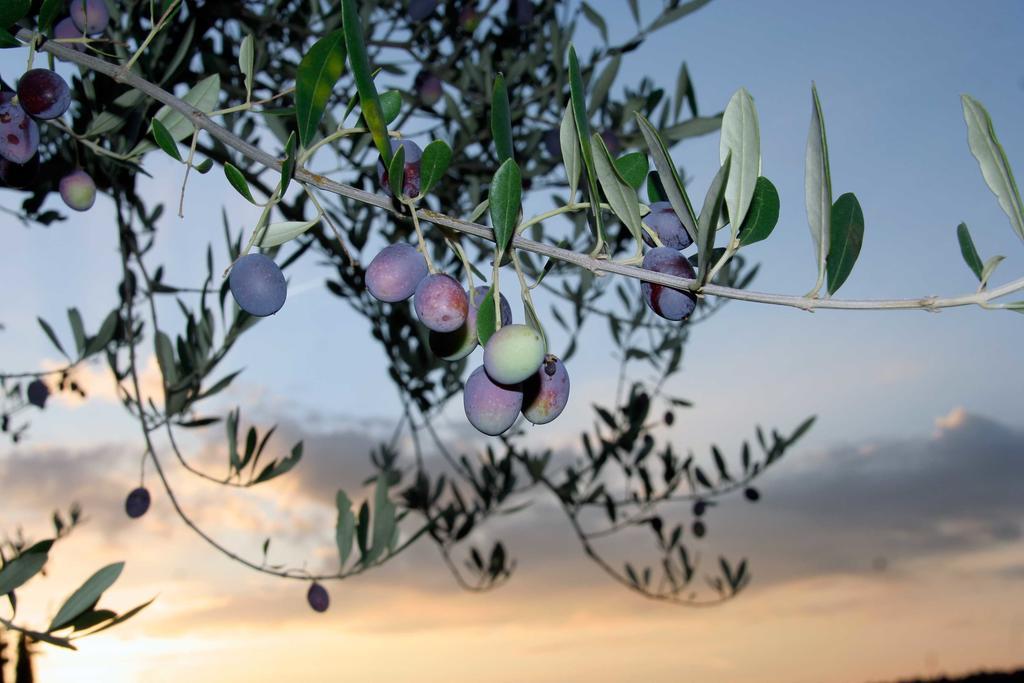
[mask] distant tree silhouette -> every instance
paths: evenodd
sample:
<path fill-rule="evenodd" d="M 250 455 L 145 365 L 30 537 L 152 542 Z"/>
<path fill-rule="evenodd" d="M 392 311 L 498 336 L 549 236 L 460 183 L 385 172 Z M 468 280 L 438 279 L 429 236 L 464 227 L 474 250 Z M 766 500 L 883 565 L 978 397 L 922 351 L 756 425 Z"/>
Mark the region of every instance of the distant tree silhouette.
<path fill-rule="evenodd" d="M 23 633 L 21 633 L 18 642 L 18 656 L 15 671 L 15 683 L 33 683 L 35 679 L 32 662 L 32 651 L 29 645 L 27 636 Z"/>

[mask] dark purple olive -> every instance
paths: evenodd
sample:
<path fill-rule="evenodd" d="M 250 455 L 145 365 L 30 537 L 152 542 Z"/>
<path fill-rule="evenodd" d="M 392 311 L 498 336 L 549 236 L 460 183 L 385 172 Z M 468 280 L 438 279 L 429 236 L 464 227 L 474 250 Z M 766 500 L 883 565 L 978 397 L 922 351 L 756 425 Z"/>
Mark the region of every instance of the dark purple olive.
<path fill-rule="evenodd" d="M 46 384 L 37 378 L 29 384 L 26 391 L 28 402 L 33 405 L 41 409 L 43 408 L 50 392 Z"/>
<path fill-rule="evenodd" d="M 314 582 L 311 585 L 307 593 L 307 600 L 311 608 L 318 613 L 323 613 L 329 608 L 329 597 L 328 593 L 324 587 L 318 583 Z"/>
<path fill-rule="evenodd" d="M 131 518 L 135 519 L 141 517 L 148 511 L 151 502 L 151 498 L 147 489 L 143 487 L 138 487 L 130 492 L 127 497 L 125 503 L 125 510 L 127 515 Z"/>

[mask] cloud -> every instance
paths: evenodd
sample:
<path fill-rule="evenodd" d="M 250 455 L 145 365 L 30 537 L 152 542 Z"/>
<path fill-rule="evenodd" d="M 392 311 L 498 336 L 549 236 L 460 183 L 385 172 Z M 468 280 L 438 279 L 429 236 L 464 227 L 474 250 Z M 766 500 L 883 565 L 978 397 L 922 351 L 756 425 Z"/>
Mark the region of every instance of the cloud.
<path fill-rule="evenodd" d="M 1024 472 L 1024 434 L 961 410 L 936 420 L 938 431 L 931 436 L 850 444 L 820 453 L 794 452 L 758 483 L 764 496 L 756 508 L 737 495 L 708 512 L 709 538 L 687 542 L 711 563 L 718 554 L 749 557 L 755 578 L 754 591 L 836 575 L 856 575 L 863 581 L 888 580 L 923 558 L 952 557 L 1020 544 L 1024 507 L 1018 488 Z M 154 510 L 142 520 L 130 523 L 121 509 L 124 494 L 137 482 L 136 452 L 132 447 L 108 446 L 77 451 L 52 448 L 23 449 L 0 459 L 0 480 L 4 485 L 5 519 L 47 519 L 51 508 L 78 499 L 94 522 L 88 531 L 109 543 L 132 542 L 128 559 L 142 563 L 151 579 L 169 580 L 162 561 L 146 559 L 147 549 L 158 543 L 166 555 L 191 557 L 181 575 L 197 581 L 212 566 L 221 592 L 202 609 L 206 621 L 262 613 L 297 619 L 303 617 L 302 587 L 253 574 L 230 563 L 211 561 L 218 556 L 178 521 L 154 481 Z M 180 472 L 166 452 L 161 456 L 184 507 L 204 527 L 241 555 L 258 559 L 263 537 L 272 536 L 271 561 L 305 562 L 312 572 L 336 567 L 333 545 L 334 493 L 342 487 L 355 498 L 366 492 L 361 482 L 373 472 L 366 455 L 388 434 L 381 424 L 360 430 L 356 424 L 318 420 L 314 430 L 288 417 L 280 421 L 268 455 L 280 455 L 301 437 L 307 445 L 302 463 L 285 478 L 250 490 L 226 490 Z M 470 538 L 482 548 L 500 538 L 519 564 L 511 583 L 488 600 L 493 609 L 502 604 L 523 619 L 538 602 L 562 596 L 568 604 L 585 593 L 620 591 L 584 554 L 558 506 L 540 490 L 525 495 L 532 506 L 515 515 L 493 519 Z M 378 624 L 371 616 L 381 603 L 397 600 L 395 587 L 422 600 L 447 600 L 458 593 L 431 543 L 424 543 L 385 567 L 334 588 L 346 603 L 347 614 L 361 613 L 363 628 L 417 628 L 417 618 L 400 611 Z M 621 556 L 657 561 L 645 531 L 603 544 L 617 565 Z M 197 465 L 215 473 L 223 469 L 223 446 L 218 432 L 185 453 Z M 1018 577 L 1020 555 L 1009 555 L 997 567 L 1003 580 Z M 623 592 L 622 600 L 605 598 L 594 613 L 609 615 L 636 598 Z M 182 628 L 197 615 L 192 611 L 166 617 Z M 672 512 L 688 522 L 688 505 Z M 460 562 L 468 548 L 455 551 Z M 471 617 L 454 615 L 452 624 Z"/>
<path fill-rule="evenodd" d="M 734 549 L 746 552 L 764 576 L 777 580 L 831 572 L 866 572 L 922 557 L 969 552 L 991 546 L 1020 543 L 1024 518 L 1024 498 L 1020 494 L 1020 483 L 1024 478 L 1024 433 L 958 409 L 936 420 L 937 431 L 932 436 L 846 445 L 807 459 L 798 452 L 788 458 L 807 460 L 797 469 L 784 462 L 764 477 L 762 508 L 753 514 L 740 500 L 712 512 L 708 525 Z"/>

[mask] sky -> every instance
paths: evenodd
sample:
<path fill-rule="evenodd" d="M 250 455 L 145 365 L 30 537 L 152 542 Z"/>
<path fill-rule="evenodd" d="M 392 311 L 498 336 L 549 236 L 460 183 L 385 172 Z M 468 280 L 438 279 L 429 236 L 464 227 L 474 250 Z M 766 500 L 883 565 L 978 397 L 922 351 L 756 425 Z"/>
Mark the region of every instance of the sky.
<path fill-rule="evenodd" d="M 95 568 L 123 558 L 127 570 L 104 601 L 121 610 L 157 595 L 156 603 L 130 623 L 83 642 L 77 654 L 46 650 L 37 663 L 41 681 L 330 680 L 353 674 L 369 681 L 567 680 L 862 681 L 1024 665 L 1024 502 L 1017 492 L 1024 470 L 1021 409 L 1023 318 L 1005 311 L 806 312 L 734 302 L 692 334 L 682 372 L 668 389 L 695 402 L 673 428 L 679 444 L 703 454 L 712 440 L 731 450 L 759 424 L 791 429 L 809 414 L 820 416 L 814 429 L 761 484 L 763 499 L 756 510 L 735 498 L 713 511 L 707 552 L 749 556 L 755 581 L 739 599 L 719 609 L 690 611 L 644 601 L 614 585 L 583 557 L 566 523 L 545 499 L 495 528 L 519 560 L 511 583 L 485 596 L 459 592 L 431 548 L 422 547 L 357 580 L 331 586 L 332 610 L 315 616 L 304 603 L 305 585 L 254 574 L 214 553 L 180 523 L 159 493 L 148 516 L 132 523 L 122 513 L 123 497 L 138 480 L 139 439 L 98 366 L 82 378 L 94 392 L 88 403 L 59 399 L 32 419 L 32 435 L 24 444 L 0 444 L 0 533 L 19 526 L 39 537 L 53 506 L 80 500 L 90 520 L 54 552 L 51 572 L 20 595 L 26 619 L 40 622 Z M 969 153 L 958 95 L 967 92 L 984 103 L 1019 178 L 1024 160 L 1024 67 L 1018 54 L 1024 7 L 1016 2 L 786 3 L 716 0 L 627 56 L 619 81 L 673 83 L 680 61 L 688 63 L 703 114 L 721 110 L 740 86 L 752 93 L 759 113 L 764 173 L 779 187 L 783 211 L 774 236 L 748 253 L 762 264 L 755 290 L 799 294 L 813 286 L 815 271 L 803 199 L 803 165 L 812 80 L 818 86 L 827 125 L 834 195 L 853 190 L 864 208 L 867 234 L 858 265 L 841 294 L 851 299 L 973 292 L 976 282 L 959 255 L 954 228 L 965 220 L 983 256 L 1004 254 L 996 284 L 1019 277 L 1024 252 Z M 219 405 L 239 405 L 261 424 L 279 422 L 279 448 L 305 438 L 307 455 L 292 475 L 258 490 L 229 495 L 173 471 L 174 485 L 199 522 L 240 552 L 255 556 L 264 537 L 273 534 L 272 558 L 306 558 L 311 568 L 332 566 L 334 490 L 360 491 L 369 449 L 392 425 L 398 400 L 363 322 L 322 288 L 323 272 L 311 264 L 293 271 L 287 307 L 247 335 L 229 367 L 247 370 Z M 10 296 L 0 305 L 2 369 L 48 368 L 59 360 L 34 321 L 42 314 L 65 336 L 64 309 L 74 304 L 94 327 L 114 302 L 118 265 L 110 203 L 101 197 L 94 211 L 48 229 L 27 228 L 0 213 L 7 244 L 0 258 L 0 276 Z M 165 217 L 155 257 L 167 263 L 170 282 L 195 279 L 207 239 L 220 240 L 222 203 L 236 229 L 257 217 L 211 177 L 188 188 L 185 219 Z M 561 420 L 528 436 L 535 443 L 570 449 L 591 418 L 590 396 L 611 396 L 606 332 L 596 325 L 570 368 L 575 393 Z M 673 148 L 691 180 L 691 195 L 702 196 L 718 165 L 718 136 L 712 135 Z M 176 205 L 180 171 L 154 158 L 149 193 Z M 594 1 L 619 39 L 633 27 L 624 2 Z M 198 463 L 218 467 L 217 435 L 190 444 Z M 457 400 L 438 423 L 452 434 L 465 435 Z M 2 75 L 20 73 L 25 55 L 0 52 Z M 584 49 L 597 39 L 583 22 L 576 42 Z M 550 205 L 544 196 L 529 198 L 538 211 Z"/>

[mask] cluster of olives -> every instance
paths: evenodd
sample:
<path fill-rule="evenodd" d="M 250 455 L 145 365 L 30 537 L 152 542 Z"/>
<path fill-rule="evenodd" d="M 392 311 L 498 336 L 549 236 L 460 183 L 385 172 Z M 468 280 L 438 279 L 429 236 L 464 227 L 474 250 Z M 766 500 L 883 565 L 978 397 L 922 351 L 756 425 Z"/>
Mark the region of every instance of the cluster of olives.
<path fill-rule="evenodd" d="M 34 67 L 22 75 L 18 82 L 16 91 L 0 91 L 0 182 L 9 187 L 26 188 L 32 185 L 38 170 L 38 150 L 40 139 L 38 121 L 52 120 L 63 116 L 70 106 L 71 92 L 65 80 L 53 70 Z M 103 0 L 70 0 L 69 15 L 53 28 L 56 39 L 71 39 L 93 36 L 103 32 L 109 21 L 109 13 Z M 96 187 L 91 175 L 78 168 L 59 180 L 59 192 L 65 204 L 75 211 L 86 211 L 95 203 Z M 72 43 L 77 49 L 85 50 L 81 43 Z"/>
<path fill-rule="evenodd" d="M 501 326 L 488 340 L 484 348 L 483 364 L 472 373 L 466 382 L 464 393 L 465 412 L 471 424 L 484 434 L 496 436 L 509 429 L 521 413 L 533 424 L 544 424 L 555 419 L 565 407 L 569 394 L 569 379 L 563 363 L 556 357 L 547 353 L 545 341 L 538 331 L 527 325 L 513 324 L 510 303 L 501 294 L 498 304 Z M 366 271 L 365 284 L 370 294 L 382 302 L 395 303 L 412 298 L 416 316 L 429 331 L 429 346 L 440 359 L 457 361 L 469 356 L 478 346 L 477 320 L 478 310 L 489 290 L 485 285 L 467 291 L 451 274 L 430 272 L 424 255 L 410 244 L 396 243 L 386 247 L 373 258 Z M 411 197 L 419 195 L 421 150 L 414 142 L 403 140 L 392 142 L 395 149 L 400 145 L 404 148 L 403 193 Z M 386 192 L 390 182 L 383 162 L 378 162 L 378 180 Z"/>

